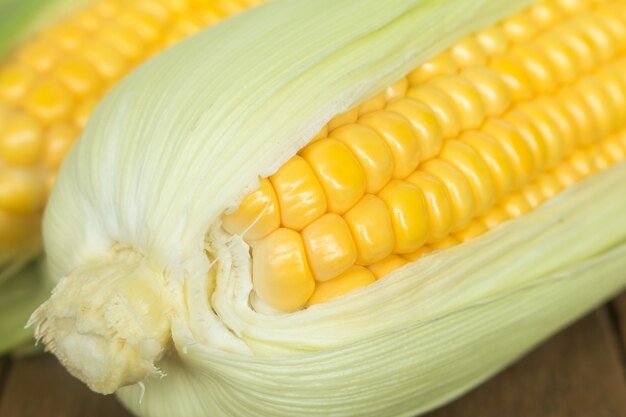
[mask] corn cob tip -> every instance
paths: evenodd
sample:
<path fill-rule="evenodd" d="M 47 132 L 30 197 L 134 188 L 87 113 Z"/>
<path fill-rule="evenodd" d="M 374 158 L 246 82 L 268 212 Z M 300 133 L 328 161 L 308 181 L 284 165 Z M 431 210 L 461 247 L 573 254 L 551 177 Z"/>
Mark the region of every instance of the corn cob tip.
<path fill-rule="evenodd" d="M 35 337 L 45 344 L 47 350 L 55 355 L 71 374 L 83 381 L 94 391 L 104 394 L 111 394 L 120 386 L 136 383 L 150 376 L 163 376 L 162 372 L 154 364 L 162 356 L 170 336 L 170 327 L 163 279 L 143 263 L 140 257 L 133 253 L 122 253 L 110 260 L 79 269 L 61 280 L 49 300 L 39 307 L 30 318 L 28 326 L 35 326 Z"/>

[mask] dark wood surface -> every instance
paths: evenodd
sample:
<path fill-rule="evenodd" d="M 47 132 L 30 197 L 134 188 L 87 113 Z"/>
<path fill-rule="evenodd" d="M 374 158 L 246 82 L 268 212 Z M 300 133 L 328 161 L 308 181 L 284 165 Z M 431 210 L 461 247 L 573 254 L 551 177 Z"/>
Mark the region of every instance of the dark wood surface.
<path fill-rule="evenodd" d="M 435 417 L 626 417 L 626 332 L 626 292 L 612 302 L 598 309 L 553 337 L 510 367 L 461 398 L 427 415 Z M 112 396 L 104 397 L 93 393 L 66 373 L 50 355 L 22 359 L 0 358 L 0 417 L 131 417 Z"/>

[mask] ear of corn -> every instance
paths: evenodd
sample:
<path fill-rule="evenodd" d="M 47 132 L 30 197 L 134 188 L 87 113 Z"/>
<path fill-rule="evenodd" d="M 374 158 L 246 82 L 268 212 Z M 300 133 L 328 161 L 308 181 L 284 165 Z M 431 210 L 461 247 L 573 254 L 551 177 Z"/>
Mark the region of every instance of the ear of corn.
<path fill-rule="evenodd" d="M 59 173 L 44 223 L 49 272 L 59 282 L 50 299 L 31 316 L 37 334 L 70 370 L 96 391 L 110 393 L 124 385 L 143 383 L 118 391 L 127 405 L 141 415 L 408 415 L 431 408 L 476 384 L 625 284 L 626 194 L 620 188 L 626 175 L 620 104 L 626 91 L 619 76 L 596 69 L 616 58 L 626 18 L 599 26 L 594 13 L 623 11 L 624 3 L 606 6 L 569 0 L 542 3 L 489 29 L 454 43 L 462 37 L 518 10 L 526 4 L 503 1 L 364 1 L 357 10 L 350 1 L 285 1 L 271 3 L 216 27 L 169 50 L 132 74 L 107 96 Z M 569 58 L 582 69 L 561 74 L 529 40 L 539 32 L 528 17 L 552 27 L 558 19 L 572 20 L 545 42 L 566 45 L 553 60 Z M 322 252 L 309 265 L 302 254 L 318 250 L 315 242 L 325 235 L 351 248 L 325 265 Z M 382 215 L 403 201 L 402 194 L 423 212 L 404 233 L 399 216 Z M 354 149 L 375 139 L 390 149 L 386 157 L 368 160 Z M 409 141 L 418 124 L 436 139 Z M 354 239 L 355 230 L 367 229 L 377 240 Z M 424 161 L 406 155 L 410 149 L 423 149 Z M 324 154 L 343 155 L 338 167 Z M 555 92 L 561 83 L 570 86 L 560 97 Z M 290 261 L 291 275 L 282 275 L 285 260 Z M 413 106 L 403 92 L 425 104 Z M 432 198 L 414 198 L 417 188 Z M 357 176 L 344 175 L 347 167 L 356 168 Z M 555 95 L 568 110 L 558 111 Z M 584 108 L 583 117 L 566 117 Z"/>
<path fill-rule="evenodd" d="M 93 109 L 101 97 L 130 70 L 156 53 L 203 28 L 260 2 L 256 0 L 165 1 L 157 0 L 39 0 L 6 3 L 0 14 L 0 57 L 11 46 L 11 52 L 0 64 L 0 281 L 39 253 L 41 249 L 41 218 L 49 190 L 54 182 L 57 170 L 70 147 L 80 133 Z"/>
<path fill-rule="evenodd" d="M 9 350 L 25 340 L 26 332 L 23 328 L 28 311 L 45 299 L 45 292 L 39 289 L 44 285 L 32 276 L 36 273 L 32 267 L 19 270 L 41 252 L 41 218 L 48 191 L 54 181 L 58 167 L 101 96 L 127 72 L 157 52 L 211 24 L 259 3 L 254 0 L 167 0 L 32 0 L 26 1 L 0 0 L 0 300 L 0 353 Z"/>

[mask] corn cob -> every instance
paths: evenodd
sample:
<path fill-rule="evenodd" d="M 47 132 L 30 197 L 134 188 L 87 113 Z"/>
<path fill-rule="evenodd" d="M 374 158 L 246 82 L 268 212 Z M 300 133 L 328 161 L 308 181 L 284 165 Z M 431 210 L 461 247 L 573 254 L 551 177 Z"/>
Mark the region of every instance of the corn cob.
<path fill-rule="evenodd" d="M 290 312 L 375 282 L 395 269 L 426 254 L 472 239 L 506 220 L 528 212 L 573 184 L 626 158 L 626 142 L 626 9 L 621 4 L 541 3 L 495 26 L 468 36 L 388 87 L 375 97 L 332 119 L 316 137 L 244 200 L 238 210 L 222 219 L 226 232 L 243 235 L 252 248 L 254 291 L 270 308 Z"/>
<path fill-rule="evenodd" d="M 129 71 L 160 51 L 212 24 L 259 3 L 261 0 L 94 0 L 89 5 L 46 27 L 19 47 L 0 64 L 0 265 L 9 264 L 5 276 L 40 252 L 41 244 L 40 223 L 47 196 L 55 180 L 57 171 L 65 155 L 84 127 L 92 111 L 103 95 Z"/>
<path fill-rule="evenodd" d="M 118 392 L 127 405 L 142 415 L 407 415 L 433 407 L 477 383 L 624 284 L 626 220 L 618 214 L 626 204 L 626 195 L 617 190 L 626 174 L 622 113 L 626 87 L 622 74 L 625 24 L 624 2 L 546 1 L 465 38 L 459 37 L 523 6 L 504 1 L 479 2 L 364 1 L 362 10 L 345 1 L 280 1 L 268 4 L 171 49 L 131 75 L 106 98 L 60 172 L 44 222 L 50 274 L 59 282 L 50 299 L 32 315 L 37 334 L 71 371 L 97 391 L 106 393 L 139 381 L 147 387 L 145 404 L 137 404 L 142 384 Z M 157 80 L 165 82 L 145 97 L 134 94 Z"/>

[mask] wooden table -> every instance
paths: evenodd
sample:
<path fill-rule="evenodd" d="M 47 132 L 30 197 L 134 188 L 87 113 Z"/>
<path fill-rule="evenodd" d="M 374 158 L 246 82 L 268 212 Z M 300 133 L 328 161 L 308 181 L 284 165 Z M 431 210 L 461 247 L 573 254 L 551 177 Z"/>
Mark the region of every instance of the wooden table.
<path fill-rule="evenodd" d="M 612 302 L 598 309 L 553 337 L 521 360 L 463 397 L 427 415 L 433 417 L 626 417 L 626 292 Z M 64 371 L 50 355 L 18 360 L 0 359 L 0 417 L 130 417 L 129 413 L 111 396 L 105 397 L 94 394 Z"/>

